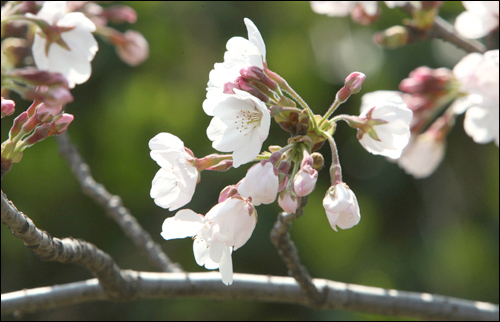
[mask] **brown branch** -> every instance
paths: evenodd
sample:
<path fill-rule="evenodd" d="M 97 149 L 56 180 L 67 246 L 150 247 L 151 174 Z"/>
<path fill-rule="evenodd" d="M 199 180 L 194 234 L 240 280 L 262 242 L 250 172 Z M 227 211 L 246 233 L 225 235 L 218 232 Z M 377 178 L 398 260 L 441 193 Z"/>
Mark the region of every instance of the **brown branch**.
<path fill-rule="evenodd" d="M 91 175 L 90 168 L 84 161 L 77 149 L 71 142 L 67 132 L 65 132 L 56 138 L 60 148 L 60 153 L 67 161 L 71 167 L 72 171 L 82 187 L 82 191 L 105 209 L 110 217 L 115 220 L 127 236 L 140 248 L 144 250 L 153 263 L 165 272 L 181 272 L 183 271 L 179 264 L 172 262 L 162 250 L 160 246 L 151 238 L 150 234 L 146 231 L 123 205 L 120 196 L 110 194 L 102 184 L 97 183 Z"/>
<path fill-rule="evenodd" d="M 478 41 L 472 39 L 468 39 L 461 36 L 457 33 L 454 27 L 445 20 L 439 16 L 434 16 L 434 24 L 431 30 L 425 33 L 425 37 L 437 38 L 449 42 L 462 49 L 470 53 L 475 52 L 483 53 L 486 51 L 486 47 Z M 402 10 L 412 15 L 415 10 L 420 10 L 411 3 L 409 3 L 401 8 Z"/>
<path fill-rule="evenodd" d="M 120 269 L 109 255 L 98 248 L 94 245 L 85 241 L 72 238 L 67 238 L 61 239 L 50 236 L 48 232 L 38 229 L 30 218 L 18 210 L 2 191 L 1 196 L 1 217 L 2 223 L 8 226 L 16 237 L 20 238 L 25 244 L 30 249 L 36 254 L 39 259 L 46 261 L 57 261 L 63 263 L 70 263 L 80 265 L 91 271 L 97 278 L 108 296 L 112 299 L 126 299 L 132 297 L 131 285 L 127 275 L 123 274 Z"/>
<path fill-rule="evenodd" d="M 324 290 L 325 300 L 320 309 L 337 309 L 389 316 L 409 317 L 427 320 L 499 320 L 499 306 L 483 302 L 471 301 L 445 296 L 385 289 L 337 282 L 323 279 L 311 280 L 316 287 Z M 311 307 L 310 299 L 292 277 L 269 276 L 245 274 L 234 274 L 234 282 L 230 287 L 222 284 L 220 274 L 215 272 L 201 273 L 160 273 L 125 271 L 129 278 L 134 281 L 137 299 L 159 298 L 193 298 L 215 300 L 240 300 L 295 304 Z M 2 294 L 1 314 L 36 312 L 81 303 L 106 300 L 106 296 L 96 279 L 85 281 Z"/>
<path fill-rule="evenodd" d="M 478 41 L 470 39 L 465 38 L 457 34 L 453 26 L 439 16 L 435 16 L 434 25 L 429 35 L 432 37 L 438 38 L 451 43 L 460 48 L 470 53 L 477 52 L 482 53 L 486 52 L 486 47 Z"/>
<path fill-rule="evenodd" d="M 292 220 L 300 217 L 303 213 L 303 209 L 307 203 L 307 196 L 301 198 L 301 203 L 296 212 L 292 214 L 288 214 L 284 212 L 279 214 L 271 232 L 271 240 L 288 269 L 288 274 L 294 278 L 298 283 L 303 291 L 311 301 L 311 305 L 318 307 L 322 306 L 326 298 L 324 292 L 321 291 L 313 284 L 312 279 L 307 270 L 301 263 L 297 250 L 289 234 L 291 227 Z"/>

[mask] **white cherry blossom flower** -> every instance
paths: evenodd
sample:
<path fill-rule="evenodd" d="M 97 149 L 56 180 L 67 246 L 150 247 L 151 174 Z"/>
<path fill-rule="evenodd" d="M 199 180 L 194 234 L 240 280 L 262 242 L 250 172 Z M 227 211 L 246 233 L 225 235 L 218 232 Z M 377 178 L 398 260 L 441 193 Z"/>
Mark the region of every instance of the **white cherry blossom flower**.
<path fill-rule="evenodd" d="M 246 176 L 238 187 L 238 193 L 243 197 L 251 197 L 253 205 L 257 206 L 263 203 L 265 204 L 269 204 L 274 202 L 278 193 L 279 181 L 277 174 L 277 170 L 271 162 L 267 162 L 260 162 L 252 166 L 248 171 Z"/>
<path fill-rule="evenodd" d="M 499 105 L 497 104 L 480 103 L 467 109 L 464 121 L 464 127 L 465 131 L 476 143 L 485 144 L 494 141 L 498 148 L 499 145 Z"/>
<path fill-rule="evenodd" d="M 193 250 L 197 264 L 208 269 L 219 269 L 224 284 L 229 285 L 233 283 L 233 274 L 231 253 L 246 243 L 251 236 L 255 227 L 257 219 L 257 214 L 253 205 L 249 202 L 243 199 L 237 197 L 229 198 L 213 207 L 205 216 L 198 214 L 191 210 L 187 209 L 180 210 L 174 217 L 168 218 L 164 221 L 161 234 L 163 238 L 167 240 L 179 238 L 194 237 Z"/>
<path fill-rule="evenodd" d="M 461 36 L 471 39 L 475 39 L 483 37 L 494 30 L 499 27 L 499 1 L 462 1 L 462 2 L 467 11 L 462 12 L 455 20 L 455 28 Z"/>
<path fill-rule="evenodd" d="M 483 144 L 495 141 L 496 145 L 499 145 L 499 60 L 499 50 L 487 51 L 484 55 L 477 53 L 472 53 L 463 58 L 453 69 L 453 73 L 461 85 L 460 91 L 467 95 L 455 101 L 453 108 L 454 112 L 458 114 L 466 112 L 464 123 L 464 128 L 467 134 L 472 137 L 475 142 Z"/>
<path fill-rule="evenodd" d="M 32 50 L 35 63 L 38 69 L 47 71 L 60 73 L 66 77 L 71 89 L 77 84 L 81 84 L 87 81 L 91 74 L 91 63 L 98 49 L 98 45 L 92 34 L 96 29 L 95 24 L 81 12 L 66 12 L 66 1 L 46 1 L 41 9 L 36 16 L 32 16 L 47 21 L 51 25 L 51 29 L 60 30 L 60 40 L 47 43 L 49 37 L 40 31 L 35 34 Z M 61 47 L 61 43 L 65 44 L 68 48 Z"/>
<path fill-rule="evenodd" d="M 358 203 L 355 195 L 349 187 L 343 182 L 329 188 L 323 200 L 323 204 L 330 224 L 333 229 L 337 232 L 337 226 L 343 229 L 351 228 L 359 223 L 360 219 L 360 212 Z"/>
<path fill-rule="evenodd" d="M 203 109 L 208 115 L 213 116 L 213 110 L 220 100 L 224 98 L 224 85 L 229 82 L 233 82 L 240 74 L 240 69 L 252 66 L 256 66 L 263 69 L 266 62 L 266 48 L 262 37 L 259 31 L 253 22 L 249 19 L 245 17 L 244 21 L 248 32 L 248 39 L 240 37 L 234 37 L 229 40 L 226 45 L 227 50 L 224 55 L 224 62 L 215 64 L 213 69 L 209 75 L 209 81 L 207 85 L 207 98 L 203 103 Z"/>
<path fill-rule="evenodd" d="M 217 105 L 212 112 L 214 116 L 207 130 L 208 138 L 213 142 L 212 146 L 217 150 L 223 152 L 233 152 L 233 167 L 237 168 L 242 164 L 249 162 L 255 159 L 261 150 L 263 142 L 267 139 L 270 127 L 270 114 L 265 104 L 255 97 L 245 92 L 239 90 L 235 90 L 235 95 L 226 95 Z"/>
<path fill-rule="evenodd" d="M 184 147 L 184 143 L 177 137 L 168 133 L 160 133 L 150 140 L 149 145 L 151 158 L 156 161 L 161 168 L 156 174 L 152 182 L 152 186 L 150 194 L 156 204 L 161 207 L 172 211 L 186 205 L 191 200 L 195 190 L 199 175 L 197 168 L 189 162 L 195 158 L 187 152 Z"/>
<path fill-rule="evenodd" d="M 403 150 L 408 143 L 411 135 L 410 128 L 410 124 L 413 114 L 411 110 L 407 108 L 400 96 L 395 95 L 383 101 L 380 101 L 363 106 L 370 106 L 362 111 L 360 117 L 366 119 L 368 124 L 375 120 L 375 125 L 369 126 L 367 130 L 362 129 L 358 129 L 358 139 L 361 145 L 369 152 L 376 155 L 382 155 L 394 159 L 399 158 Z M 376 124 L 381 121 L 382 124 Z"/>
<path fill-rule="evenodd" d="M 319 14 L 325 14 L 329 16 L 342 17 L 349 15 L 353 9 L 357 4 L 360 4 L 367 15 L 372 16 L 376 15 L 378 8 L 377 1 L 310 1 L 311 7 L 313 11 Z"/>

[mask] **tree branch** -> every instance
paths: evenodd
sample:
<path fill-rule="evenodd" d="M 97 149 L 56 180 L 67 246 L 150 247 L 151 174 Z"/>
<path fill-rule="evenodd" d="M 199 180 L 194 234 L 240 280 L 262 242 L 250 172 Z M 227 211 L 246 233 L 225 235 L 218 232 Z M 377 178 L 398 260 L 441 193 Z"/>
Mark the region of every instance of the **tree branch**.
<path fill-rule="evenodd" d="M 445 20 L 439 16 L 434 17 L 434 24 L 431 30 L 425 34 L 428 37 L 437 38 L 449 42 L 462 49 L 470 53 L 475 52 L 483 53 L 486 51 L 486 47 L 481 43 L 473 39 L 468 39 L 463 37 L 458 34 L 453 26 Z M 409 2 L 408 4 L 400 8 L 411 15 L 417 10 L 420 10 L 416 6 Z"/>
<path fill-rule="evenodd" d="M 296 247 L 290 237 L 289 232 L 292 220 L 300 217 L 303 213 L 303 209 L 307 203 L 307 196 L 301 198 L 301 203 L 294 214 L 288 214 L 284 212 L 279 214 L 271 232 L 271 240 L 288 269 L 288 274 L 295 278 L 302 290 L 310 300 L 312 305 L 316 307 L 321 307 L 325 300 L 325 294 L 322 294 L 313 283 L 312 279 L 307 270 L 301 263 Z"/>
<path fill-rule="evenodd" d="M 32 250 L 41 260 L 48 261 L 57 261 L 63 263 L 72 263 L 85 267 L 95 275 L 110 298 L 128 298 L 132 296 L 131 287 L 132 285 L 128 279 L 128 275 L 124 274 L 109 255 L 98 248 L 94 245 L 85 241 L 72 238 L 67 238 L 61 239 L 52 237 L 48 232 L 38 229 L 30 218 L 20 211 L 10 202 L 2 191 L 1 194 L 1 217 L 2 223 L 7 225 L 12 231 L 15 236 L 23 240 L 26 246 Z"/>
<path fill-rule="evenodd" d="M 476 52 L 483 53 L 486 51 L 486 47 L 479 42 L 471 39 L 467 39 L 457 34 L 453 26 L 446 21 L 442 18 L 436 15 L 434 22 L 434 26 L 430 33 L 431 37 L 438 38 L 447 41 L 464 50 L 470 53 Z"/>
<path fill-rule="evenodd" d="M 60 148 L 60 153 L 67 161 L 80 184 L 83 192 L 106 210 L 108 215 L 119 225 L 124 232 L 139 248 L 144 250 L 153 263 L 165 272 L 181 272 L 183 271 L 179 264 L 172 262 L 162 250 L 160 246 L 151 238 L 150 234 L 146 231 L 123 205 L 120 196 L 110 194 L 102 184 L 97 183 L 91 175 L 90 168 L 84 161 L 75 145 L 72 144 L 66 131 L 64 133 L 56 137 Z"/>
<path fill-rule="evenodd" d="M 398 316 L 432 320 L 499 320 L 499 306 L 488 303 L 464 300 L 451 297 L 386 289 L 341 283 L 323 279 L 313 279 L 316 289 L 322 289 L 326 297 L 321 309 L 338 309 L 390 316 Z M 300 287 L 292 277 L 267 276 L 244 274 L 234 274 L 234 283 L 228 287 L 221 282 L 220 274 L 216 272 L 202 273 L 160 273 L 125 271 L 129 279 L 134 280 L 136 298 L 144 299 L 151 298 L 192 298 L 216 300 L 246 300 L 304 305 L 311 306 L 310 298 L 302 292 Z M 14 313 L 36 312 L 81 303 L 106 300 L 106 295 L 95 278 L 85 281 L 49 287 L 45 287 L 2 294 L 2 315 Z"/>

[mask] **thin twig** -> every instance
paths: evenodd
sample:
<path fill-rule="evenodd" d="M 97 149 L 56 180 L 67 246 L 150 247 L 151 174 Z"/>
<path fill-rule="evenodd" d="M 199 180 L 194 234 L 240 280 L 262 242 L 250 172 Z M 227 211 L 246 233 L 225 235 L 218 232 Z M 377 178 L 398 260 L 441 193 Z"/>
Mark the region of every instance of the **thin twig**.
<path fill-rule="evenodd" d="M 477 41 L 472 39 L 468 39 L 461 36 L 457 33 L 454 27 L 445 20 L 439 16 L 434 17 L 434 24 L 431 30 L 425 34 L 427 37 L 438 38 L 451 43 L 460 48 L 470 53 L 475 52 L 485 53 L 486 47 L 481 43 Z M 414 11 L 419 10 L 416 6 L 411 3 L 409 3 L 404 6 L 400 8 L 411 15 L 412 15 Z"/>
<path fill-rule="evenodd" d="M 280 256 L 285 263 L 288 269 L 288 274 L 292 276 L 298 283 L 303 291 L 311 301 L 311 305 L 318 307 L 322 306 L 325 300 L 325 294 L 321 291 L 313 284 L 312 279 L 307 270 L 301 263 L 296 247 L 290 237 L 289 232 L 292 220 L 293 220 L 299 217 L 303 214 L 303 209 L 307 203 L 307 196 L 301 198 L 301 203 L 296 212 L 292 214 L 288 214 L 284 212 L 279 214 L 271 232 L 271 239 Z"/>
<path fill-rule="evenodd" d="M 84 161 L 77 149 L 71 142 L 67 132 L 65 132 L 56 138 L 60 148 L 60 154 L 68 161 L 75 176 L 81 185 L 82 191 L 105 209 L 110 217 L 115 220 L 124 232 L 139 248 L 143 249 L 155 265 L 165 272 L 181 272 L 183 271 L 179 264 L 172 262 L 162 250 L 160 246 L 151 238 L 150 234 L 146 231 L 123 205 L 120 196 L 110 194 L 102 184 L 97 183 L 91 175 L 90 168 Z"/>
<path fill-rule="evenodd" d="M 53 237 L 47 232 L 37 228 L 31 219 L 23 213 L 18 210 L 2 191 L 1 194 L 1 217 L 2 223 L 7 225 L 12 231 L 14 235 L 22 240 L 28 248 L 32 250 L 41 260 L 48 261 L 56 261 L 64 263 L 73 263 L 84 267 L 91 271 L 97 278 L 108 296 L 113 299 L 124 299 L 132 297 L 132 284 L 122 272 L 111 257 L 106 253 L 99 249 L 94 245 L 85 241 L 72 238 L 67 238 L 61 239 Z"/>
<path fill-rule="evenodd" d="M 324 289 L 326 297 L 321 309 L 338 309 L 389 316 L 409 317 L 427 320 L 499 320 L 499 306 L 494 304 L 460 299 L 451 297 L 386 289 L 341 283 L 323 279 L 314 279 L 313 283 L 319 289 Z M 135 281 L 137 299 L 160 298 L 193 298 L 215 300 L 240 300 L 295 304 L 311 307 L 310 298 L 304 294 L 293 278 L 285 277 L 242 274 L 234 274 L 234 283 L 228 287 L 222 283 L 220 274 L 215 272 L 203 273 L 159 273 L 126 271 L 130 279 Z M 106 300 L 106 296 L 96 279 L 85 281 L 2 294 L 1 314 L 37 312 L 80 303 Z"/>
<path fill-rule="evenodd" d="M 483 53 L 486 51 L 486 47 L 478 41 L 470 39 L 465 38 L 457 34 L 453 26 L 439 16 L 436 16 L 434 22 L 434 26 L 430 33 L 430 36 L 444 40 L 449 42 L 466 51 L 470 53 L 476 52 Z"/>

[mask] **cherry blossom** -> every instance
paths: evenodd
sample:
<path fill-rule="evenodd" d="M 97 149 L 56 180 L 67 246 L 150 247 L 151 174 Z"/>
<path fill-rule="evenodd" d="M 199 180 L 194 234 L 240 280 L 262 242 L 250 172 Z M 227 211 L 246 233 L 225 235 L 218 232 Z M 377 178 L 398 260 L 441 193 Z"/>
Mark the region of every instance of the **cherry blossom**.
<path fill-rule="evenodd" d="M 323 200 L 323 204 L 330 224 L 333 229 L 337 232 L 337 226 L 343 229 L 348 229 L 359 223 L 360 219 L 360 212 L 358 203 L 355 195 L 349 187 L 343 182 L 329 188 Z"/>
<path fill-rule="evenodd" d="M 208 115 L 213 116 L 213 110 L 220 100 L 223 100 L 225 95 L 221 95 L 224 91 L 224 85 L 229 82 L 233 82 L 240 74 L 240 69 L 255 66 L 263 69 L 266 62 L 266 48 L 262 37 L 259 31 L 253 22 L 249 19 L 245 17 L 244 21 L 248 32 L 248 39 L 240 37 L 234 37 L 229 40 L 226 45 L 227 50 L 224 55 L 224 62 L 215 64 L 213 69 L 209 75 L 209 81 L 207 85 L 207 98 L 203 103 L 203 109 Z"/>
<path fill-rule="evenodd" d="M 385 100 L 370 104 L 364 104 L 364 106 L 372 106 L 364 109 L 359 117 L 366 120 L 366 128 L 362 128 L 358 129 L 358 139 L 361 145 L 369 152 L 376 155 L 382 155 L 394 159 L 400 158 L 403 148 L 408 144 L 411 135 L 410 128 L 413 113 L 404 103 L 400 96 L 395 95 Z"/>
<path fill-rule="evenodd" d="M 95 24 L 81 12 L 66 12 L 66 1 L 46 1 L 36 16 L 27 14 L 29 16 L 45 20 L 50 26 L 45 30 L 39 30 L 35 35 L 32 50 L 35 63 L 38 69 L 47 71 L 60 73 L 66 77 L 70 88 L 73 88 L 77 84 L 81 84 L 87 81 L 91 74 L 91 63 L 98 49 L 98 45 L 92 34 L 96 29 Z M 47 34 L 49 29 L 51 33 Z"/>
<path fill-rule="evenodd" d="M 483 144 L 495 141 L 496 145 L 499 146 L 499 50 L 487 51 L 484 55 L 477 53 L 472 53 L 463 58 L 453 69 L 453 73 L 462 86 L 460 90 L 465 96 L 456 101 L 452 106 L 456 114 L 466 112 L 464 123 L 464 128 L 467 134 L 472 137 L 475 142 Z"/>
<path fill-rule="evenodd" d="M 253 205 L 257 206 L 263 203 L 268 204 L 275 202 L 278 191 L 279 183 L 277 174 L 277 170 L 271 162 L 262 161 L 252 166 L 248 171 L 247 174 L 238 187 L 238 193 L 244 197 L 251 197 Z"/>
<path fill-rule="evenodd" d="M 208 269 L 219 269 L 224 284 L 231 285 L 233 281 L 233 274 L 231 253 L 246 243 L 251 236 L 255 227 L 257 219 L 257 214 L 253 205 L 247 200 L 237 197 L 231 197 L 213 207 L 205 216 L 198 214 L 191 210 L 187 209 L 180 210 L 174 217 L 168 218 L 164 221 L 161 234 L 163 238 L 167 240 L 179 238 L 194 237 L 193 250 L 197 264 Z"/>
<path fill-rule="evenodd" d="M 260 152 L 263 143 L 268 136 L 270 127 L 270 114 L 265 104 L 255 97 L 245 92 L 239 90 L 235 90 L 235 95 L 226 95 L 213 110 L 213 118 L 207 130 L 208 138 L 213 142 L 212 146 L 217 150 L 223 152 L 233 152 L 233 167 L 237 168 L 242 164 L 253 161 Z"/>
<path fill-rule="evenodd" d="M 467 11 L 462 12 L 455 20 L 455 28 L 460 35 L 467 38 L 474 39 L 483 37 L 498 28 L 499 24 L 499 1 L 462 1 L 462 2 Z"/>
<path fill-rule="evenodd" d="M 191 162 L 195 158 L 188 153 L 184 147 L 184 143 L 177 137 L 168 133 L 160 133 L 150 140 L 149 145 L 151 158 L 156 161 L 161 168 L 156 174 L 152 182 L 152 186 L 150 194 L 156 204 L 161 207 L 172 211 L 185 205 L 191 201 L 198 180 L 199 174 L 198 170 Z"/>

